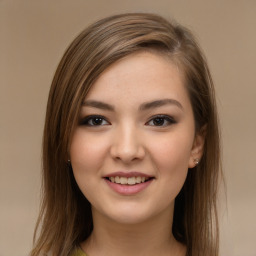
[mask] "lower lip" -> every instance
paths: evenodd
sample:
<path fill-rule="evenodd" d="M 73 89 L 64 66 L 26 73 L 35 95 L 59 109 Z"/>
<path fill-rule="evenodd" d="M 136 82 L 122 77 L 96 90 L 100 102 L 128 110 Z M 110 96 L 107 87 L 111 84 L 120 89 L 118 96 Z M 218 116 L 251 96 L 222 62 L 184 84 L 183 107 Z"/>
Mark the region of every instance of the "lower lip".
<path fill-rule="evenodd" d="M 151 183 L 154 180 L 152 179 L 146 182 L 140 183 L 133 185 L 125 185 L 119 184 L 112 182 L 107 179 L 105 179 L 105 180 L 110 187 L 112 189 L 116 192 L 122 195 L 133 195 L 138 193 L 142 191 L 148 187 Z"/>

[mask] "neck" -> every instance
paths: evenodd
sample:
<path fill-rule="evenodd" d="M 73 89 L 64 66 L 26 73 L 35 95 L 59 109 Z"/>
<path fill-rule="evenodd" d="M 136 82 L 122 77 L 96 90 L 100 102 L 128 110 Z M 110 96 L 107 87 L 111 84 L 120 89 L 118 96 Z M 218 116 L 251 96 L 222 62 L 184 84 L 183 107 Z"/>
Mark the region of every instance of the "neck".
<path fill-rule="evenodd" d="M 90 256 L 96 256 L 100 255 L 109 256 L 115 256 L 120 255 L 124 256 L 129 255 L 138 256 L 145 255 L 149 256 L 154 255 L 167 255 L 180 256 L 185 255 L 185 247 L 176 241 L 172 234 L 172 210 L 161 213 L 161 217 L 157 216 L 143 222 L 143 223 L 130 224 L 117 223 L 112 220 L 102 216 L 97 212 L 93 211 L 94 223 L 94 228 L 90 237 L 81 245 L 83 250 Z"/>

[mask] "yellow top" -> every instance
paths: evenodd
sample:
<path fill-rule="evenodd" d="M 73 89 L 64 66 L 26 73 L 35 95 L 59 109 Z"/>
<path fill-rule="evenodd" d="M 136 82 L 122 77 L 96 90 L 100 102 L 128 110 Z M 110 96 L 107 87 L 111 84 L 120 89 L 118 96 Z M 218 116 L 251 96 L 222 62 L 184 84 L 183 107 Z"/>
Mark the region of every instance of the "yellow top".
<path fill-rule="evenodd" d="M 73 252 L 72 252 L 70 256 L 87 256 L 85 253 L 85 251 L 84 253 L 80 247 L 76 247 Z"/>

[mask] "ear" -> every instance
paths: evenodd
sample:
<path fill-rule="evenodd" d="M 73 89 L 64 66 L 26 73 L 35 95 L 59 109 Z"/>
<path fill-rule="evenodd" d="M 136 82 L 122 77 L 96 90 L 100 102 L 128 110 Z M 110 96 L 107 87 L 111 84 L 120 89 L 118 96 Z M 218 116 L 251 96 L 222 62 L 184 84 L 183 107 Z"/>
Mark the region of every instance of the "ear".
<path fill-rule="evenodd" d="M 196 133 L 191 151 L 189 162 L 189 168 L 193 168 L 197 165 L 198 165 L 203 154 L 204 150 L 205 137 L 207 132 L 207 125 L 204 125 L 200 130 L 200 131 Z"/>

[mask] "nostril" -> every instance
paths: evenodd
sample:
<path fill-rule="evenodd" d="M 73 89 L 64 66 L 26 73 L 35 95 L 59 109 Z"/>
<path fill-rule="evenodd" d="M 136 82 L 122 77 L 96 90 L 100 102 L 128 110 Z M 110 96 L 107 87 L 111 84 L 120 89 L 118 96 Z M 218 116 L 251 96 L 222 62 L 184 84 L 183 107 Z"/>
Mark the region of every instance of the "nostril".
<path fill-rule="evenodd" d="M 134 161 L 143 159 L 145 155 L 145 153 L 144 149 L 140 146 L 131 146 L 123 147 L 113 146 L 111 150 L 111 156 L 116 160 L 122 161 L 126 163 L 132 162 Z"/>
<path fill-rule="evenodd" d="M 113 159 L 121 161 L 128 163 L 132 161 L 141 159 L 145 156 L 145 151 L 137 131 L 139 130 L 134 125 L 128 124 L 123 124 L 118 126 L 116 132 L 115 137 L 113 138 L 110 150 L 111 155 Z"/>

